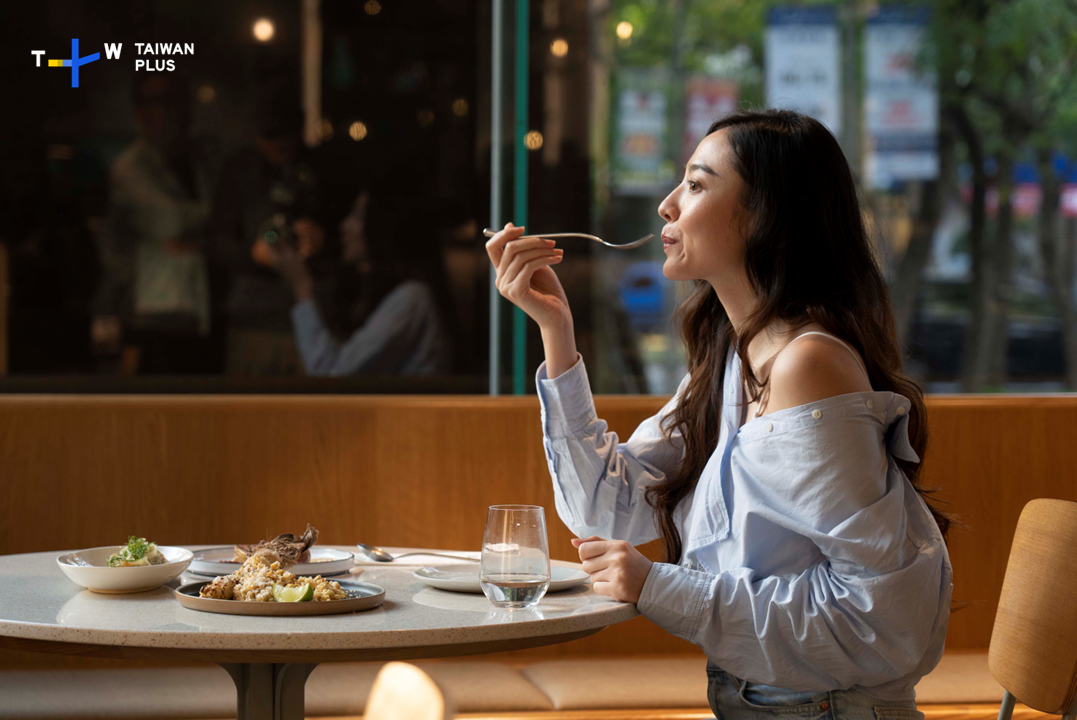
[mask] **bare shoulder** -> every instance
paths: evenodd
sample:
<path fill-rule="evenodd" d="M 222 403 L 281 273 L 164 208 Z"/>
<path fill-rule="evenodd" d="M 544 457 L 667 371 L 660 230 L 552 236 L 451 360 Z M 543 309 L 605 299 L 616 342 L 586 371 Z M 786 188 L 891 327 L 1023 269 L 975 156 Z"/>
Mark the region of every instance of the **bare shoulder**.
<path fill-rule="evenodd" d="M 770 375 L 770 396 L 767 405 L 767 413 L 817 401 L 844 394 L 873 390 L 857 359 L 840 343 L 830 338 L 816 335 L 802 338 L 788 345 L 775 359 Z"/>

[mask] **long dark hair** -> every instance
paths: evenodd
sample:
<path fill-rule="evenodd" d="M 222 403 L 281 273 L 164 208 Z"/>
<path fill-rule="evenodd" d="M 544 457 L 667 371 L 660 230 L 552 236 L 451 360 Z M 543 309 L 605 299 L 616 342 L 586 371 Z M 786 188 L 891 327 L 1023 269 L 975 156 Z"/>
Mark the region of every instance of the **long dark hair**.
<path fill-rule="evenodd" d="M 345 342 L 367 319 L 389 292 L 399 284 L 416 277 L 415 269 L 406 263 L 405 239 L 399 235 L 400 218 L 411 216 L 398 197 L 374 189 L 364 188 L 357 195 L 367 197 L 362 212 L 363 233 L 366 249 L 366 255 L 362 264 L 334 262 L 327 281 L 320 288 L 319 305 L 328 328 L 338 341 Z"/>
<path fill-rule="evenodd" d="M 848 164 L 834 136 L 818 121 L 790 110 L 736 113 L 712 124 L 707 135 L 725 127 L 735 169 L 746 188 L 740 203 L 747 216 L 745 261 L 748 279 L 760 302 L 738 335 L 710 283 L 697 279 L 694 292 L 677 311 L 691 379 L 663 429 L 667 436 L 679 430 L 686 452 L 678 470 L 647 491 L 648 502 L 655 508 L 668 562 L 679 562 L 683 542 L 673 519 L 676 507 L 693 490 L 719 439 L 725 360 L 731 343 L 738 352 L 751 401 L 759 400 L 766 386 L 752 371 L 746 350 L 754 337 L 776 319 L 798 328 L 815 322 L 851 344 L 863 357 L 873 390 L 899 393 L 910 399 L 909 440 L 917 455 L 923 459 L 928 440 L 923 392 L 904 372 L 888 293 L 862 219 L 856 187 Z M 925 500 L 931 491 L 920 487 L 920 464 L 898 459 L 897 463 Z M 945 539 L 952 519 L 927 503 Z"/>
<path fill-rule="evenodd" d="M 364 263 L 342 263 L 334 259 L 325 282 L 319 285 L 318 304 L 328 329 L 338 341 L 345 342 L 369 317 L 388 294 L 399 285 L 410 280 L 417 280 L 425 284 L 435 297 L 440 322 L 451 331 L 455 318 L 441 251 L 434 234 L 415 231 L 409 220 L 421 220 L 427 216 L 426 208 L 417 201 L 399 196 L 386 187 L 391 183 L 372 183 L 357 194 L 366 198 L 362 219 L 366 253 Z"/>

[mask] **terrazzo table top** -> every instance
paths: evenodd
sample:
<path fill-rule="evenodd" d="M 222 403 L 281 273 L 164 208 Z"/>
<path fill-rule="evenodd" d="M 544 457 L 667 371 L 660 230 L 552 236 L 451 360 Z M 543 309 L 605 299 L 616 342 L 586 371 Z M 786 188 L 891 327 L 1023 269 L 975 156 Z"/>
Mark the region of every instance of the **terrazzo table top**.
<path fill-rule="evenodd" d="M 213 614 L 182 608 L 173 596 L 173 589 L 184 583 L 205 578 L 185 573 L 173 582 L 156 590 L 128 595 L 101 595 L 81 588 L 63 575 L 55 561 L 62 551 L 29 554 L 0 556 L 0 638 L 87 645 L 211 651 L 352 651 L 398 649 L 483 643 L 504 644 L 503 650 L 512 648 L 512 640 L 533 647 L 539 638 L 577 633 L 586 634 L 639 615 L 634 605 L 617 602 L 594 593 L 588 585 L 546 595 L 535 609 L 509 611 L 497 609 L 482 595 L 455 593 L 427 587 L 412 576 L 413 569 L 429 563 L 425 558 L 407 565 L 357 565 L 352 574 L 334 578 L 372 583 L 386 588 L 386 600 L 380 607 L 351 614 L 314 617 L 253 617 Z"/>

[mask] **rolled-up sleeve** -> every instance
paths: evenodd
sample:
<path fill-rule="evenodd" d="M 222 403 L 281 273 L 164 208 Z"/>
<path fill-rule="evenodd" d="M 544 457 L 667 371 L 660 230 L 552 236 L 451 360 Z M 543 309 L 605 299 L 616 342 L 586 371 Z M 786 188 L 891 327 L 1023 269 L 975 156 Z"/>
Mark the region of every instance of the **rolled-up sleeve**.
<path fill-rule="evenodd" d="M 675 565 L 656 564 L 644 587 L 638 606 L 641 613 L 668 631 L 701 647 L 712 661 L 753 682 L 800 690 L 878 686 L 911 673 L 923 660 L 938 630 L 940 593 L 949 603 L 950 577 L 940 563 L 923 562 L 877 577 L 866 570 L 838 572 L 825 561 L 794 577 L 756 577 L 747 569 L 711 575 Z"/>
<path fill-rule="evenodd" d="M 742 514 L 758 542 L 793 532 L 811 541 L 817 559 L 795 572 L 762 572 L 746 567 L 723 567 L 713 572 L 657 563 L 646 580 L 638 606 L 641 613 L 670 632 L 701 647 L 713 662 L 748 681 L 798 690 L 812 690 L 880 686 L 908 676 L 918 679 L 917 668 L 932 668 L 941 654 L 952 589 L 952 572 L 943 541 L 925 505 L 899 467 L 888 456 L 880 435 L 856 433 L 853 425 L 839 422 L 825 427 L 792 430 L 769 447 L 795 460 L 767 463 L 780 471 L 762 480 L 745 474 L 752 456 L 767 452 L 765 442 L 742 449 L 741 465 L 732 465 Z M 894 427 L 889 446 L 900 451 L 908 425 L 904 418 Z M 776 501 L 775 483 L 782 484 L 786 505 Z M 881 454 L 882 468 L 875 474 L 872 458 Z M 781 555 L 773 547 L 767 557 Z"/>
<path fill-rule="evenodd" d="M 664 419 L 675 407 L 687 383 L 686 375 L 676 395 L 658 413 L 642 423 L 627 441 L 620 442 L 617 434 L 608 430 L 607 424 L 597 416 L 583 361 L 579 358 L 572 368 L 553 379 L 547 379 L 545 363 L 538 370 L 536 381 L 540 401 L 545 453 L 554 485 L 556 510 L 564 523 L 578 536 L 596 535 L 641 544 L 659 537 L 652 509 L 644 497 L 647 488 L 662 481 L 677 468 L 683 456 L 683 443 L 677 430 L 667 439 L 661 427 Z"/>

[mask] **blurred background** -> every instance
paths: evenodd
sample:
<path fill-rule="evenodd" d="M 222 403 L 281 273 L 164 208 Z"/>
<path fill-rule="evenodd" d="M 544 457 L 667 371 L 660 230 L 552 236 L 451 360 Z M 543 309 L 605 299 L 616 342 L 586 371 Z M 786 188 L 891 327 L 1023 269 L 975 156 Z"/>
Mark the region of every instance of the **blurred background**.
<path fill-rule="evenodd" d="M 745 0 L 400 0 L 69 1 L 0 4 L 5 112 L 0 117 L 0 392 L 318 392 L 527 393 L 543 353 L 536 328 L 492 294 L 482 228 L 511 220 L 535 232 L 590 232 L 621 243 L 662 228 L 656 209 L 711 122 L 739 108 L 792 107 L 820 118 L 839 139 L 860 186 L 864 214 L 888 279 L 908 372 L 930 392 L 1060 392 L 1077 390 L 1077 7 L 1064 0 L 948 0 L 919 4 Z M 662 245 L 615 252 L 584 240 L 567 240 L 559 273 L 573 307 L 579 346 L 596 392 L 672 394 L 683 372 L 683 352 L 669 321 L 688 289 L 661 277 Z"/>

